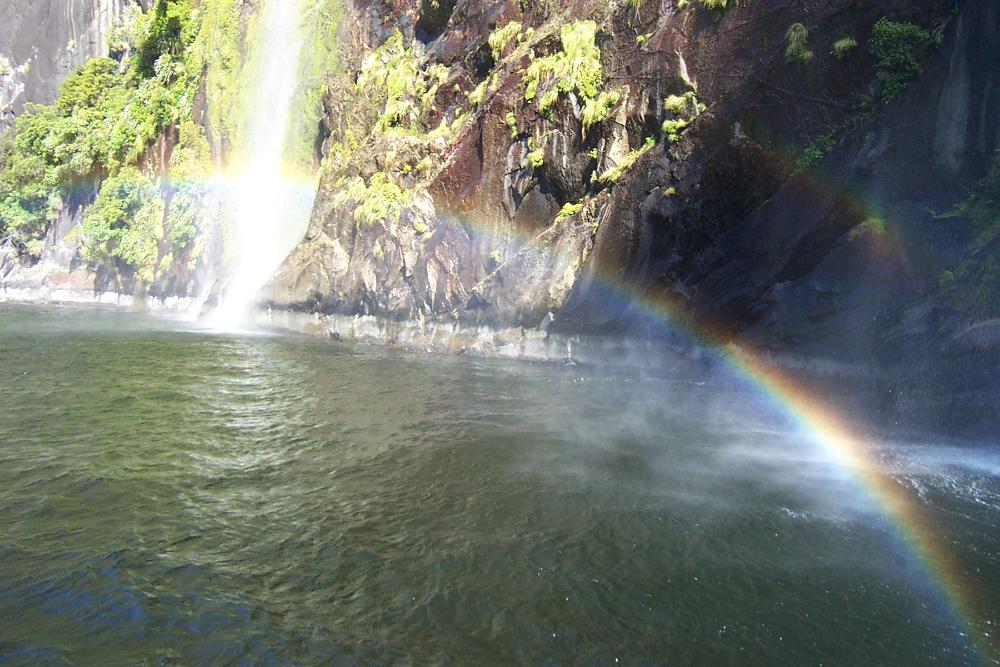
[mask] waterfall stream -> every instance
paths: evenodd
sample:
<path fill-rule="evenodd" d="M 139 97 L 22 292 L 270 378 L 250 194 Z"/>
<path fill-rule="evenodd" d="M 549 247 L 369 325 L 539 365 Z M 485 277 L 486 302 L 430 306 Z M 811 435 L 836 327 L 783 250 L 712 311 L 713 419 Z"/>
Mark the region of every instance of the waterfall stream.
<path fill-rule="evenodd" d="M 255 44 L 255 56 L 248 64 L 254 71 L 254 82 L 242 144 L 238 149 L 232 192 L 236 214 L 235 226 L 226 242 L 234 244 L 234 257 L 217 310 L 211 316 L 211 323 L 219 329 L 237 329 L 245 325 L 260 290 L 301 237 L 308 220 L 314 196 L 314 187 L 305 187 L 294 175 L 297 169 L 285 159 L 286 147 L 290 139 L 290 114 L 297 89 L 304 38 L 303 33 L 301 0 L 270 0 L 264 8 L 262 28 Z"/>

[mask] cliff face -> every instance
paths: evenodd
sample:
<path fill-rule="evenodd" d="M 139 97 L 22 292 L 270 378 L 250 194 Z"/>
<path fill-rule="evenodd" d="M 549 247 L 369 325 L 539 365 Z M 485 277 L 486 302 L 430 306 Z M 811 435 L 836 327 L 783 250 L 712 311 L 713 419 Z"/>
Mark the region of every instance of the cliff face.
<path fill-rule="evenodd" d="M 108 52 L 108 36 L 117 20 L 121 18 L 127 5 L 132 4 L 131 0 L 10 0 L 0 5 L 0 133 L 4 130 L 21 111 L 26 102 L 46 104 L 54 100 L 62 81 L 75 69 L 93 57 L 104 55 Z"/>
<path fill-rule="evenodd" d="M 3 7 L 13 21 L 2 26 L 17 35 L 9 44 L 40 62 L 76 62 L 76 46 L 68 58 L 59 30 L 76 30 L 80 16 L 90 17 L 92 32 L 80 59 L 95 55 L 61 82 L 62 76 L 31 64 L 10 73 L 31 76 L 29 100 L 52 103 L 25 105 L 10 130 L 0 134 L 0 298 L 85 301 L 190 300 L 220 292 L 234 253 L 231 240 L 239 203 L 235 185 L 261 130 L 249 123 L 249 109 L 270 109 L 253 85 L 267 59 L 260 45 L 266 35 L 261 3 L 231 0 L 131 0 L 114 3 L 68 3 L 65 17 L 44 6 L 19 3 Z M 307 171 L 314 168 L 323 73 L 336 67 L 335 55 L 327 47 L 338 24 L 339 0 L 304 0 L 298 7 L 309 20 L 291 28 L 308 46 L 290 67 L 300 67 L 284 78 L 297 84 L 287 129 L 285 167 Z"/>
<path fill-rule="evenodd" d="M 1000 168 L 994 167 L 1000 138 L 1000 8 L 990 0 L 940 1 L 758 0 L 715 9 L 696 1 L 352 0 L 318 43 L 337 42 L 338 60 L 328 78 L 317 142 L 322 156 L 322 176 L 309 230 L 261 296 L 274 313 L 377 315 L 387 320 L 542 332 L 623 334 L 660 338 L 696 331 L 851 378 L 858 399 L 899 417 L 973 431 L 993 424 L 1000 366 Z M 121 2 L 73 2 L 67 15 L 40 4 L 15 2 L 0 9 L 0 43 L 11 48 L 5 104 L 21 86 L 42 101 L 53 92 L 62 68 L 89 52 L 103 53 L 110 18 L 123 11 Z M 26 269 L 9 254 L 0 268 L 5 288 L 82 281 L 76 288 L 171 295 L 192 293 L 199 279 L 159 240 L 150 255 L 152 281 L 81 263 L 80 249 L 59 244 L 97 194 L 98 183 L 69 201 L 47 232 L 44 260 Z M 208 138 L 204 169 L 225 158 L 221 109 L 232 108 L 239 79 L 224 67 L 237 71 L 244 47 L 218 50 L 244 32 L 254 3 L 238 3 L 218 12 L 232 21 L 200 34 L 191 50 L 216 55 L 192 70 L 188 135 Z M 145 149 L 138 167 L 162 190 L 164 229 L 171 229 L 174 191 L 166 185 L 179 128 L 169 123 Z M 39 29 L 38 25 L 73 46 L 35 54 Z"/>
<path fill-rule="evenodd" d="M 1000 361 L 995 303 L 972 305 L 945 289 L 944 275 L 962 261 L 982 262 L 990 243 L 972 243 L 973 223 L 960 215 L 942 217 L 988 169 L 1000 144 L 1000 10 L 988 0 L 856 3 L 852 0 L 744 3 L 718 12 L 693 2 L 575 3 L 458 2 L 356 2 L 347 73 L 332 80 L 327 98 L 327 163 L 310 231 L 265 294 L 272 308 L 309 311 L 376 314 L 397 319 L 433 319 L 568 331 L 662 333 L 663 318 L 650 316 L 651 303 L 722 338 L 777 353 L 825 360 L 838 368 L 871 367 L 881 376 L 858 393 L 913 421 L 939 421 L 946 412 L 965 425 L 989 421 Z M 416 73 L 447 66 L 438 87 L 418 91 L 431 102 L 403 123 L 361 110 L 407 101 L 366 85 L 364 57 L 399 30 Z M 584 20 L 594 21 L 602 71 L 594 91 L 571 82 L 576 73 L 531 78 L 533 64 L 569 56 L 579 62 L 588 36 L 572 32 Z M 909 36 L 917 67 L 901 86 L 893 63 L 899 44 L 877 51 L 890 31 Z M 392 183 L 390 215 L 367 215 L 358 204 Z M 808 35 L 797 52 L 791 47 L 796 25 Z M 605 116 L 592 123 L 595 100 Z M 396 67 L 400 58 L 376 56 Z M 513 24 L 508 42 L 499 37 Z"/>

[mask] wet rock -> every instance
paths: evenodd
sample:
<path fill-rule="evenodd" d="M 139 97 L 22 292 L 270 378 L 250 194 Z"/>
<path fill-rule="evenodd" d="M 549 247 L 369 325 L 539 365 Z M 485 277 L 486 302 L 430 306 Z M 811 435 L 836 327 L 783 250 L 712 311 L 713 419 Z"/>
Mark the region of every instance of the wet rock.
<path fill-rule="evenodd" d="M 61 83 L 73 70 L 91 58 L 107 53 L 107 37 L 113 25 L 122 15 L 130 0 L 5 0 L 0 6 L 0 132 L 7 127 L 28 102 L 46 104 L 54 101 Z"/>
<path fill-rule="evenodd" d="M 682 12 L 666 0 L 631 9 L 611 3 L 580 2 L 565 14 L 504 2 L 360 2 L 357 43 L 370 48 L 385 39 L 392 24 L 418 43 L 425 65 L 448 65 L 450 77 L 433 102 L 433 122 L 467 118 L 443 148 L 412 154 L 374 134 L 370 151 L 379 157 L 356 167 L 361 176 L 431 157 L 435 176 L 414 186 L 416 202 L 393 224 L 359 225 L 345 209 L 332 206 L 337 183 L 325 181 L 308 236 L 268 287 L 267 302 L 290 310 L 367 314 L 425 322 L 514 327 L 543 335 L 559 332 L 654 334 L 645 303 L 658 301 L 725 340 L 741 340 L 777 353 L 827 360 L 826 369 L 865 364 L 906 390 L 884 400 L 887 409 L 910 415 L 926 409 L 933 384 L 959 395 L 971 385 L 992 386 L 967 360 L 995 369 L 996 339 L 981 318 L 938 296 L 938 275 L 959 260 L 970 239 L 967 221 L 941 220 L 932 213 L 948 210 L 970 182 L 984 174 L 1000 143 L 1000 33 L 995 2 L 968 0 L 955 14 L 933 1 L 858 3 L 853 0 L 743 3 L 714 14 L 694 3 Z M 608 118 L 584 130 L 579 92 L 563 91 L 545 112 L 525 96 L 525 67 L 560 48 L 559 27 L 577 17 L 597 20 L 606 88 L 620 95 Z M 941 36 L 920 77 L 893 104 L 859 113 L 864 96 L 879 95 L 874 59 L 865 45 L 877 20 L 884 16 L 919 23 Z M 807 22 L 815 58 L 807 65 L 789 64 L 785 57 L 785 30 L 794 22 Z M 694 96 L 680 135 L 666 137 L 667 96 Z M 515 20 L 533 31 L 495 55 L 487 40 L 493 29 Z M 331 94 L 327 127 L 336 136 L 352 103 Z M 820 160 L 806 169 L 799 162 L 807 145 L 834 130 Z M 860 46 L 849 58 L 835 59 L 827 46 L 843 34 L 854 35 Z M 598 177 L 635 160 L 611 181 Z M 523 338 L 491 342 L 501 347 L 522 345 Z M 635 158 L 650 136 L 655 144 Z"/>

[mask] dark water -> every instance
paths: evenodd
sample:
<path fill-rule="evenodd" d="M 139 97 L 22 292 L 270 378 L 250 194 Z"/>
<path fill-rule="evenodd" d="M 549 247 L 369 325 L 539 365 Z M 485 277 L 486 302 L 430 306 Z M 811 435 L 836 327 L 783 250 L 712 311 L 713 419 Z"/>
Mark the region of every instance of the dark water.
<path fill-rule="evenodd" d="M 994 449 L 970 450 L 931 445 L 884 445 L 877 454 L 917 496 L 981 595 L 974 628 L 959 623 L 925 570 L 851 478 L 752 392 L 712 379 L 699 383 L 621 377 L 610 371 L 415 355 L 300 338 L 219 336 L 122 313 L 0 306 L 0 664 L 486 664 L 583 665 L 791 664 L 862 665 L 975 664 L 985 658 L 968 634 L 1000 631 L 1000 458 Z"/>

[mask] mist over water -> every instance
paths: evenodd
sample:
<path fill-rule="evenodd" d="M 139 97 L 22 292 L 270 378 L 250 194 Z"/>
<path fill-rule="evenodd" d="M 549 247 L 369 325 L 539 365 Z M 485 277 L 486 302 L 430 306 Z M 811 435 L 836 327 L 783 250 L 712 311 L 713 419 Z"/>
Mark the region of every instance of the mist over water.
<path fill-rule="evenodd" d="M 223 329 L 237 329 L 243 326 L 259 291 L 301 237 L 310 214 L 314 193 L 303 189 L 293 174 L 297 165 L 290 164 L 285 155 L 289 137 L 290 113 L 299 78 L 299 62 L 303 44 L 303 34 L 301 0 L 268 0 L 261 19 L 262 28 L 249 65 L 254 71 L 254 88 L 245 133 L 245 145 L 238 150 L 236 182 L 231 195 L 236 204 L 236 222 L 233 239 L 235 264 L 231 268 L 218 309 L 210 316 L 213 326 Z"/>
<path fill-rule="evenodd" d="M 933 583 L 852 479 L 760 398 L 714 378 L 680 382 L 623 375 L 611 370 L 416 355 L 291 337 L 215 335 L 116 312 L 31 309 L 0 305 L 0 526 L 0 655 L 13 664 L 180 662 L 494 664 L 812 664 L 976 664 L 979 658 Z M 987 601 L 1000 602 L 1000 490 L 995 451 L 887 443 L 877 460 L 919 499 Z M 976 619 L 980 630 L 995 627 L 996 617 Z"/>

